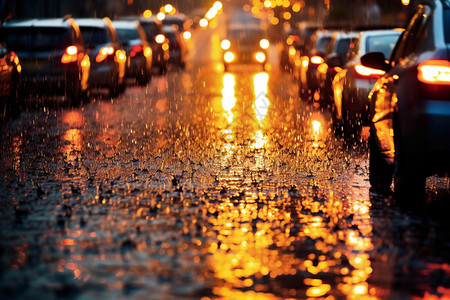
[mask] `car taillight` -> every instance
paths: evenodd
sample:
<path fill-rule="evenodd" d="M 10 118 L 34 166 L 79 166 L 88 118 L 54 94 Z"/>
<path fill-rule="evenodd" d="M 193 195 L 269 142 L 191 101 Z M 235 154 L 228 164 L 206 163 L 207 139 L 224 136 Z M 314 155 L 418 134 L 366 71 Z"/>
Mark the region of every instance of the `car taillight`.
<path fill-rule="evenodd" d="M 104 61 L 109 55 L 113 55 L 115 52 L 115 51 L 114 47 L 110 46 L 106 46 L 108 47 L 102 47 L 97 55 L 95 60 L 99 63 L 100 62 Z"/>
<path fill-rule="evenodd" d="M 324 59 L 321 57 L 317 55 L 315 55 L 311 57 L 310 61 L 311 63 L 319 65 L 320 64 L 324 62 Z"/>
<path fill-rule="evenodd" d="M 424 83 L 430 84 L 441 85 L 450 85 L 450 62 L 446 60 L 427 60 L 419 64 L 418 69 L 418 80 Z"/>
<path fill-rule="evenodd" d="M 141 45 L 136 45 L 134 46 L 133 46 L 130 52 L 130 57 L 133 57 L 140 52 L 143 52 L 143 46 Z"/>
<path fill-rule="evenodd" d="M 385 71 L 378 69 L 371 68 L 364 66 L 360 63 L 359 63 L 354 66 L 354 69 L 356 73 L 359 77 L 366 78 L 378 78 L 385 74 Z"/>
<path fill-rule="evenodd" d="M 62 57 L 61 58 L 61 63 L 65 64 L 67 63 L 76 62 L 78 58 L 78 48 L 75 46 L 70 46 L 68 47 L 67 47 Z"/>

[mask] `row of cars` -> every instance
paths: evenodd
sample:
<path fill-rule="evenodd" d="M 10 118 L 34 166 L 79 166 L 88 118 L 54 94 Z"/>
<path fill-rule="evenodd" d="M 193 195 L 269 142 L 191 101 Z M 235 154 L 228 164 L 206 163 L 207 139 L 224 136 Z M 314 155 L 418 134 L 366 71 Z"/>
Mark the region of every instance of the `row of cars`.
<path fill-rule="evenodd" d="M 184 18 L 172 15 L 164 25 L 155 18 L 131 17 L 112 21 L 106 17 L 102 19 L 90 18 L 32 19 L 5 22 L 0 29 L 1 50 L 0 55 L 6 66 L 0 74 L 1 95 L 3 99 L 25 97 L 36 94 L 64 95 L 75 105 L 87 98 L 91 89 L 107 89 L 111 97 L 116 97 L 126 89 L 126 79 L 131 78 L 140 85 L 147 85 L 156 69 L 160 73 L 166 72 L 168 63 L 174 63 L 184 66 L 186 58 L 186 46 L 181 47 Z"/>
<path fill-rule="evenodd" d="M 392 181 L 399 200 L 412 204 L 423 203 L 427 176 L 434 175 L 448 176 L 450 171 L 450 2 L 445 0 L 425 0 L 417 4 L 413 13 L 404 29 L 376 30 L 369 30 L 356 33 L 327 30 L 316 31 L 307 45 L 301 43 L 301 35 L 297 39 L 299 43 L 297 54 L 292 52 L 287 54 L 298 55 L 299 63 L 287 66 L 295 73 L 299 83 L 300 96 L 329 106 L 334 113 L 334 122 L 344 129 L 344 134 L 354 135 L 361 126 L 370 126 L 370 182 L 373 189 L 378 192 L 389 192 Z M 338 43 L 339 37 L 350 40 L 342 44 L 349 47 L 339 52 L 339 46 L 331 46 Z M 282 64 L 283 69 L 287 64 L 285 59 Z"/>

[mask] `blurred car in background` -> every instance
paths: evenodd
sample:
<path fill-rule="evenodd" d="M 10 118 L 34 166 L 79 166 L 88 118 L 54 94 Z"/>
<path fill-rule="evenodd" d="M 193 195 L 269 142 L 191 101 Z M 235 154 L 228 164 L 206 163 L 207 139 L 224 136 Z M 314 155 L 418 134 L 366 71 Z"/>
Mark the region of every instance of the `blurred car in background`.
<path fill-rule="evenodd" d="M 332 107 L 333 96 L 332 83 L 333 79 L 345 62 L 346 55 L 349 50 L 350 46 L 358 34 L 355 32 L 335 32 L 332 36 L 331 40 L 324 54 L 324 61 L 318 68 L 318 73 L 319 91 L 321 99 L 321 105 L 327 107 Z"/>
<path fill-rule="evenodd" d="M 255 25 L 241 24 L 235 24 L 228 27 L 225 39 L 221 41 L 221 47 L 223 50 L 223 61 L 225 70 L 226 72 L 231 64 L 260 64 L 264 70 L 267 59 L 267 49 L 269 48 L 270 44 L 263 29 L 259 26 Z"/>
<path fill-rule="evenodd" d="M 121 49 L 115 28 L 109 18 L 98 19 L 92 18 L 86 18 L 82 19 L 75 19 L 82 33 L 86 48 L 90 58 L 91 63 L 91 67 L 89 79 L 89 84 L 90 88 L 106 88 L 109 90 L 111 97 L 117 97 L 125 88 L 125 73 L 126 53 Z"/>
<path fill-rule="evenodd" d="M 125 20 L 138 20 L 146 35 L 147 40 L 150 45 L 152 49 L 152 67 L 158 70 L 161 75 L 167 71 L 167 67 L 169 56 L 169 47 L 162 30 L 162 22 L 154 17 L 155 16 L 147 17 L 132 16 L 130 17 L 125 17 L 120 19 Z"/>
<path fill-rule="evenodd" d="M 189 28 L 187 28 L 187 17 L 183 14 L 176 14 L 172 15 L 167 13 L 165 17 L 162 21 L 162 25 L 165 26 L 171 26 L 178 32 L 182 37 L 185 31 L 189 31 Z"/>
<path fill-rule="evenodd" d="M 297 27 L 290 27 L 285 33 L 282 41 L 282 45 L 280 55 L 280 69 L 284 71 L 292 72 L 294 68 L 295 64 L 295 55 L 297 50 L 297 45 L 299 45 L 301 41 L 300 37 L 300 33 Z"/>
<path fill-rule="evenodd" d="M 406 26 L 405 31 L 399 39 L 392 54 L 390 61 L 386 64 L 384 52 L 372 52 L 360 57 L 363 67 L 387 71 L 376 83 L 369 95 L 371 125 L 370 144 L 370 183 L 375 190 L 389 190 L 393 176 L 396 198 L 408 205 L 423 204 L 427 176 L 437 174 L 449 176 L 450 167 L 450 2 L 441 0 L 433 1 L 423 1 L 415 7 L 415 11 Z"/>
<path fill-rule="evenodd" d="M 150 81 L 152 74 L 152 49 L 147 41 L 145 33 L 138 21 L 132 21 L 118 20 L 112 22 L 115 28 L 121 45 L 127 54 L 126 77 L 135 79 L 139 85 L 145 85 Z"/>
<path fill-rule="evenodd" d="M 303 98 L 311 96 L 314 98 L 315 91 L 316 93 L 319 87 L 317 74 L 317 70 L 320 64 L 324 63 L 324 59 L 323 57 L 326 49 L 331 39 L 333 32 L 328 30 L 317 30 L 311 37 L 309 44 L 305 46 L 304 50 L 307 51 L 300 59 L 298 85 L 299 83 L 299 96 Z M 319 98 L 315 99 L 319 101 Z"/>
<path fill-rule="evenodd" d="M 7 46 L 17 54 L 20 60 L 22 70 L 20 92 L 23 97 L 35 94 L 46 95 L 66 95 L 73 105 L 77 105 L 88 96 L 88 82 L 90 71 L 90 61 L 85 49 L 83 38 L 77 23 L 71 18 L 63 18 L 61 19 L 39 19 L 15 21 L 10 21 L 3 24 L 1 30 L 2 39 Z"/>
<path fill-rule="evenodd" d="M 369 30 L 360 32 L 347 54 L 345 65 L 334 78 L 332 85 L 332 90 L 334 102 L 334 120 L 338 127 L 342 127 L 344 133 L 349 139 L 352 135 L 357 134 L 361 126 L 369 124 L 368 113 L 368 96 L 370 91 L 378 78 L 384 74 L 384 71 L 372 69 L 362 66 L 360 60 L 361 56 L 369 52 L 379 51 L 383 53 L 386 58 L 389 58 L 394 47 L 402 31 L 401 29 L 385 29 L 381 30 Z"/>
<path fill-rule="evenodd" d="M 168 41 L 169 47 L 169 63 L 176 65 L 182 68 L 184 68 L 186 64 L 187 54 L 188 49 L 187 48 L 183 38 L 174 26 L 163 26 L 163 33 Z"/>
<path fill-rule="evenodd" d="M 0 100 L 5 105 L 8 101 L 11 105 L 19 96 L 18 94 L 19 90 L 20 75 L 22 68 L 18 57 L 14 51 L 10 51 L 4 44 L 0 43 Z M 4 113 L 4 109 L 0 112 Z"/>

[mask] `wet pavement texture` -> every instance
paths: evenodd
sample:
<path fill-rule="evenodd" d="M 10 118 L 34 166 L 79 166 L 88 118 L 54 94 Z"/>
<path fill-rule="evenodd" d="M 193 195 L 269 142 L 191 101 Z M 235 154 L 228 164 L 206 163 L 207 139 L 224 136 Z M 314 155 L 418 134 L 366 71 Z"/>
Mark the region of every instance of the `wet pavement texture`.
<path fill-rule="evenodd" d="M 51 99 L 27 102 L 26 109 L 18 116 L 1 124 L 0 192 L 0 299 L 11 299 L 385 299 L 450 299 L 450 222 L 447 218 L 449 179 L 429 178 L 427 196 L 431 203 L 424 214 L 395 206 L 395 198 L 370 194 L 368 178 L 368 148 L 364 139 L 349 146 L 333 133 L 330 111 L 316 108 L 299 98 L 296 83 L 288 74 L 278 71 L 275 46 L 272 50 L 272 61 L 266 73 L 258 67 L 236 67 L 226 74 L 219 58 L 220 30 L 210 29 L 194 33 L 191 63 L 183 70 L 173 69 L 163 76 L 155 76 L 147 87 L 130 86 L 117 100 L 94 95 L 92 101 L 75 109 Z"/>

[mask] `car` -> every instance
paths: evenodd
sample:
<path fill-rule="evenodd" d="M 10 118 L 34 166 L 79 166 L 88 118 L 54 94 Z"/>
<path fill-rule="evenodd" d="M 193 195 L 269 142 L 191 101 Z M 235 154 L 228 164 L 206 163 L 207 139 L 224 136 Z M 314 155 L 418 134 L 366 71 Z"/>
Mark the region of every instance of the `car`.
<path fill-rule="evenodd" d="M 163 26 L 163 33 L 168 41 L 169 45 L 169 63 L 176 65 L 182 68 L 184 68 L 186 64 L 187 54 L 187 48 L 184 39 L 178 31 L 174 26 Z"/>
<path fill-rule="evenodd" d="M 22 68 L 20 64 L 20 60 L 15 52 L 8 49 L 6 45 L 0 42 L 0 99 L 4 105 L 8 104 L 14 104 L 13 101 L 17 100 L 18 96 L 20 79 L 20 75 Z M 1 113 L 4 113 L 4 109 L 2 109 Z"/>
<path fill-rule="evenodd" d="M 361 57 L 362 66 L 385 71 L 384 75 L 378 79 L 369 95 L 370 125 L 370 152 L 369 177 L 372 188 L 377 191 L 388 190 L 394 177 L 394 191 L 399 202 L 410 205 L 423 205 L 425 197 L 426 177 L 436 174 L 441 175 L 449 174 L 450 166 L 450 2 L 445 0 L 421 1 L 416 7 L 396 45 L 388 63 L 383 52 L 370 52 Z"/>
<path fill-rule="evenodd" d="M 119 42 L 116 31 L 110 19 L 106 17 L 102 19 L 92 18 L 85 18 L 75 19 L 82 33 L 85 43 L 86 48 L 90 58 L 91 66 L 89 81 L 90 88 L 104 88 L 108 89 L 111 97 L 117 97 L 125 88 L 125 78 L 126 54 L 121 48 Z"/>
<path fill-rule="evenodd" d="M 121 46 L 123 47 L 127 54 L 126 77 L 135 79 L 138 84 L 144 86 L 149 82 L 152 76 L 152 49 L 147 41 L 145 33 L 138 21 L 114 20 L 113 24 L 116 30 Z"/>
<path fill-rule="evenodd" d="M 332 37 L 333 31 L 322 29 L 318 29 L 312 36 L 307 46 L 305 46 L 306 53 L 300 58 L 299 72 L 298 76 L 299 96 L 302 98 L 307 98 L 311 97 L 314 99 L 314 95 L 318 90 L 319 86 L 318 83 L 317 72 L 318 66 L 324 62 L 324 58 L 323 57 L 326 49 Z M 315 100 L 320 100 L 317 97 Z"/>
<path fill-rule="evenodd" d="M 270 45 L 270 43 L 264 30 L 258 25 L 251 25 L 252 23 L 248 24 L 238 24 L 230 25 L 227 30 L 226 38 L 221 41 L 221 47 L 223 50 L 223 62 L 225 71 L 228 71 L 230 65 L 235 64 L 258 64 L 262 66 L 263 70 L 265 69 L 265 65 L 267 61 L 267 50 Z"/>
<path fill-rule="evenodd" d="M 346 55 L 349 49 L 357 35 L 357 32 L 335 32 L 332 36 L 331 40 L 324 54 L 324 62 L 317 68 L 317 72 L 321 105 L 324 107 L 332 107 L 333 92 L 332 89 L 332 81 L 337 73 L 344 64 Z"/>
<path fill-rule="evenodd" d="M 333 108 L 333 116 L 336 127 L 343 129 L 344 137 L 350 138 L 358 136 L 361 126 L 369 126 L 368 109 L 368 96 L 377 79 L 383 75 L 384 71 L 371 69 L 363 67 L 360 60 L 361 56 L 369 52 L 377 51 L 381 51 L 388 59 L 403 29 L 383 29 L 381 30 L 367 30 L 360 32 L 354 41 L 351 45 L 346 57 L 344 66 L 340 68 L 333 80 L 332 84 Z"/>
<path fill-rule="evenodd" d="M 294 68 L 295 64 L 295 56 L 297 45 L 301 42 L 299 30 L 297 27 L 291 27 L 285 32 L 281 47 L 280 56 L 280 70 L 285 71 L 292 72 Z"/>
<path fill-rule="evenodd" d="M 148 17 L 134 16 L 129 17 L 124 17 L 119 19 L 124 20 L 137 20 L 143 28 L 147 38 L 147 40 L 151 46 L 153 55 L 152 66 L 153 69 L 157 69 L 160 74 L 166 73 L 169 57 L 169 46 L 162 31 L 162 22 L 153 16 Z"/>
<path fill-rule="evenodd" d="M 4 22 L 1 31 L 2 39 L 9 48 L 14 51 L 20 60 L 21 66 L 20 92 L 22 97 L 30 96 L 35 94 L 42 95 L 65 95 L 67 100 L 76 105 L 87 99 L 89 90 L 90 60 L 85 48 L 83 37 L 79 28 L 74 19 L 68 17 L 64 18 L 21 20 Z"/>

